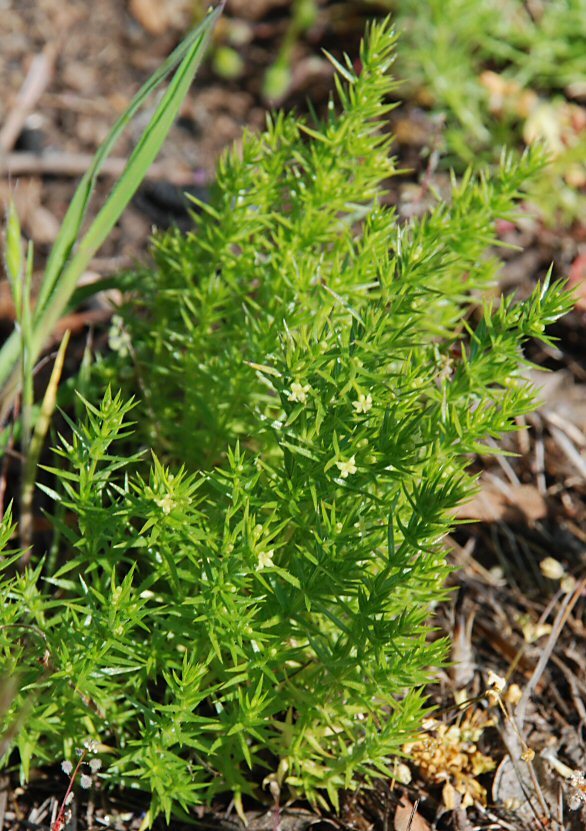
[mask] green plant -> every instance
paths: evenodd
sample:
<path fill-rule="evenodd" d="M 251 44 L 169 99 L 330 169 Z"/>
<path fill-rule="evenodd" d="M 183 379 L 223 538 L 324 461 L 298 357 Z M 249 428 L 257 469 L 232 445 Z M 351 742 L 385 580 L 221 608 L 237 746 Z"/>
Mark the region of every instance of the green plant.
<path fill-rule="evenodd" d="M 290 87 L 292 79 L 292 66 L 295 47 L 300 37 L 315 24 L 318 16 L 318 8 L 316 0 L 293 0 L 291 12 L 291 19 L 285 36 L 275 60 L 266 72 L 263 85 L 263 92 L 266 99 L 270 102 L 277 102 L 283 99 Z"/>
<path fill-rule="evenodd" d="M 75 522 L 56 516 L 58 568 L 46 560 L 0 582 L 0 672 L 9 676 L 18 665 L 23 689 L 41 689 L 16 740 L 25 776 L 31 763 L 67 757 L 86 735 L 101 742 L 106 781 L 151 791 L 149 820 L 232 791 L 240 811 L 243 794 L 258 794 L 259 783 L 336 805 L 339 789 L 390 774 L 390 759 L 417 729 L 426 707 L 423 685 L 446 653 L 429 624 L 430 609 L 443 597 L 447 566 L 441 539 L 453 524 L 450 512 L 475 486 L 466 470 L 471 454 L 488 450 L 484 441 L 515 428 L 515 418 L 534 407 L 533 391 L 523 376 L 522 341 L 533 336 L 548 341 L 543 328 L 571 306 L 560 285 L 541 284 L 526 301 L 481 302 L 499 267 L 489 253 L 497 217 L 510 217 L 524 180 L 541 167 L 534 153 L 514 164 L 505 158 L 494 178 L 465 176 L 449 201 L 411 225 L 401 225 L 385 200 L 384 181 L 395 173 L 381 119 L 386 114 L 395 37 L 387 21 L 372 26 L 361 51 L 361 71 L 336 62 L 339 111 L 332 105 L 321 123 L 278 114 L 262 136 L 246 135 L 241 152 L 229 152 L 219 165 L 215 191 L 187 236 L 172 231 L 154 239 L 155 268 L 130 277 L 135 290 L 113 340 L 120 349 L 99 365 L 101 379 L 140 393 L 141 407 L 107 389 L 100 404 L 85 401 L 85 417 L 60 444 L 57 489 L 48 491 Z M 144 460 L 144 444 L 157 451 L 150 462 Z"/>
<path fill-rule="evenodd" d="M 503 146 L 524 146 L 539 141 L 545 145 L 552 162 L 536 184 L 533 200 L 548 220 L 571 220 L 580 216 L 586 206 L 583 195 L 586 178 L 586 132 L 586 112 L 582 106 L 586 73 L 586 0 L 549 0 L 545 3 L 527 3 L 522 0 L 498 0 L 490 3 L 479 0 L 386 0 L 384 5 L 394 11 L 401 38 L 399 52 L 399 76 L 405 80 L 403 93 L 444 114 L 446 147 L 451 164 L 475 164 L 479 155 L 492 162 Z"/>
<path fill-rule="evenodd" d="M 15 306 L 16 318 L 15 335 L 19 341 L 20 362 L 19 375 L 21 390 L 20 448 L 24 461 L 22 473 L 19 532 L 21 546 L 24 551 L 23 558 L 28 559 L 32 535 L 32 511 L 36 474 L 41 451 L 56 403 L 56 394 L 69 338 L 68 331 L 60 345 L 45 395 L 40 409 L 34 418 L 33 372 L 34 366 L 32 339 L 32 314 L 31 291 L 33 260 L 32 243 L 28 243 L 26 261 L 23 256 L 20 223 L 14 204 L 10 203 L 6 219 L 5 248 L 5 268 Z"/>
<path fill-rule="evenodd" d="M 293 77 L 293 67 L 299 42 L 303 37 L 317 22 L 319 9 L 317 0 L 293 0 L 281 10 L 289 19 L 283 36 L 280 40 L 272 61 L 264 74 L 262 86 L 262 94 L 265 101 L 272 105 L 282 102 L 290 90 Z M 234 10 L 234 16 L 226 18 L 212 49 L 212 66 L 214 71 L 220 78 L 233 80 L 241 77 L 245 69 L 245 62 L 242 57 L 241 49 L 253 36 L 251 23 L 247 21 L 248 13 L 244 14 L 245 21 L 241 19 L 238 11 Z M 206 2 L 198 2 L 194 8 L 196 19 L 205 16 Z M 252 11 L 252 17 L 262 14 L 262 7 Z"/>
<path fill-rule="evenodd" d="M 32 249 L 29 245 L 26 266 L 20 250 L 20 229 L 14 208 L 10 209 L 7 225 L 6 264 L 20 324 L 0 349 L 0 390 L 2 397 L 0 411 L 4 417 L 21 386 L 24 391 L 28 414 L 31 404 L 32 368 L 58 320 L 70 302 L 78 280 L 92 258 L 108 236 L 138 188 L 160 149 L 202 60 L 210 34 L 223 8 L 221 3 L 188 35 L 134 97 L 127 109 L 116 122 L 101 146 L 75 193 L 51 252 L 33 311 L 30 306 L 30 275 L 32 268 Z M 99 172 L 121 134 L 138 110 L 175 68 L 175 74 L 107 200 L 86 232 L 82 232 Z M 25 432 L 30 433 L 30 425 L 25 424 Z"/>

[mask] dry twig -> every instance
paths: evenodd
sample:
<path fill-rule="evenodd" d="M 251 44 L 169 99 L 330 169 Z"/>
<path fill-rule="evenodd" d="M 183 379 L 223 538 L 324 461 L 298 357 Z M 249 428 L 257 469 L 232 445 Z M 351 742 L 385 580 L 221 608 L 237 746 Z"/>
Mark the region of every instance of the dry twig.
<path fill-rule="evenodd" d="M 9 153 L 14 146 L 21 132 L 26 120 L 52 79 L 57 50 L 55 44 L 48 44 L 41 53 L 35 56 L 32 61 L 27 75 L 16 99 L 14 106 L 5 121 L 0 133 L 0 156 Z"/>
<path fill-rule="evenodd" d="M 78 177 L 86 173 L 94 158 L 89 154 L 82 153 L 50 152 L 40 155 L 33 153 L 8 153 L 4 158 L 0 158 L 0 177 L 37 176 L 47 176 Z M 179 167 L 176 163 L 154 162 L 144 177 L 150 180 L 163 180 L 178 186 L 201 186 L 208 183 L 208 178 L 204 171 Z M 118 157 L 113 157 L 106 160 L 100 168 L 99 175 L 116 179 L 120 177 L 126 165 L 127 159 Z"/>

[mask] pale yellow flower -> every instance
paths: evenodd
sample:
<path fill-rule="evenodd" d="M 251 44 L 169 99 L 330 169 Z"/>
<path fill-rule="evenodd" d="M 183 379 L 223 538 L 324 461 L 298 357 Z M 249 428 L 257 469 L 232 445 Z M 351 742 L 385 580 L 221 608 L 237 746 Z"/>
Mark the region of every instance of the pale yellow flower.
<path fill-rule="evenodd" d="M 261 552 L 258 557 L 258 565 L 259 569 L 261 569 L 269 567 L 273 565 L 274 550 L 270 550 Z"/>
<path fill-rule="evenodd" d="M 340 472 L 340 477 L 345 479 L 350 475 L 357 472 L 357 467 L 355 461 L 355 456 L 353 456 L 348 460 L 342 460 L 335 462 Z"/>
<path fill-rule="evenodd" d="M 155 500 L 156 504 L 160 507 L 164 514 L 168 515 L 175 507 L 175 501 L 169 493 L 161 497 L 157 497 Z"/>
<path fill-rule="evenodd" d="M 361 393 L 356 401 L 355 400 L 352 404 L 357 413 L 366 413 L 371 410 L 372 406 L 372 397 L 370 394 L 364 395 L 366 394 Z"/>
<path fill-rule="evenodd" d="M 288 394 L 289 401 L 297 402 L 303 404 L 305 404 L 307 400 L 307 393 L 310 391 L 311 387 L 309 384 L 303 385 L 297 381 L 294 381 L 291 385 L 291 390 Z"/>

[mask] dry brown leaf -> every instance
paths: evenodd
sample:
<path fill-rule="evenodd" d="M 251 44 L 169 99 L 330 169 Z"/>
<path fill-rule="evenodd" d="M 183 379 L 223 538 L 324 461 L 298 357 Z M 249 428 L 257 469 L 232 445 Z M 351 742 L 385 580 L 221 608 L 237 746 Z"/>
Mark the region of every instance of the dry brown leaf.
<path fill-rule="evenodd" d="M 403 796 L 396 810 L 394 820 L 394 831 L 430 831 L 432 826 L 413 808 L 415 807 L 406 796 Z"/>
<path fill-rule="evenodd" d="M 543 497 L 533 485 L 506 486 L 506 492 L 501 491 L 495 484 L 485 480 L 481 480 L 481 490 L 472 499 L 457 508 L 455 514 L 458 519 L 466 519 L 481 522 L 507 521 L 512 522 L 524 521 L 534 522 L 545 517 L 547 513 L 547 506 Z"/>

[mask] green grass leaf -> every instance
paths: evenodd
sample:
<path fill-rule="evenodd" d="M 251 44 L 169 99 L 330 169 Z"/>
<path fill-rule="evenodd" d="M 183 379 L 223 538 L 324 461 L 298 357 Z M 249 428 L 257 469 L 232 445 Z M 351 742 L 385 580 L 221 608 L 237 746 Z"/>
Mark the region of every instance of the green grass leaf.
<path fill-rule="evenodd" d="M 32 361 L 36 360 L 57 321 L 67 306 L 79 278 L 89 262 L 106 239 L 136 191 L 158 153 L 167 135 L 204 56 L 211 32 L 223 9 L 223 2 L 185 39 L 139 91 L 126 111 L 117 121 L 99 150 L 77 189 L 51 253 L 33 316 L 30 349 Z M 178 64 L 175 75 L 106 203 L 100 211 L 83 238 L 79 241 L 82 225 L 86 217 L 98 174 L 117 140 L 140 107 Z M 0 352 L 0 393 L 14 395 L 16 387 L 13 378 L 20 350 L 19 335 L 15 332 L 8 339 Z"/>

